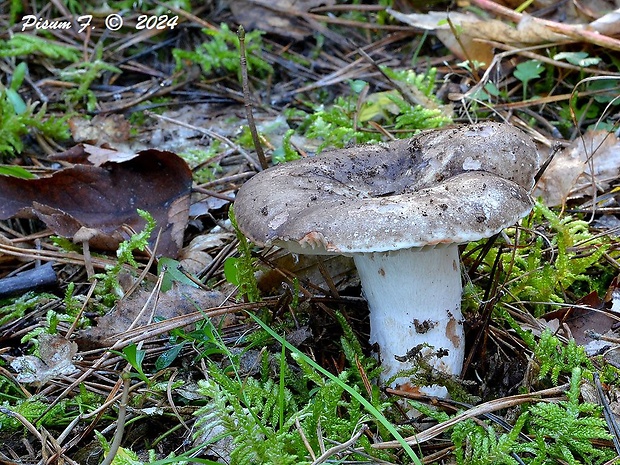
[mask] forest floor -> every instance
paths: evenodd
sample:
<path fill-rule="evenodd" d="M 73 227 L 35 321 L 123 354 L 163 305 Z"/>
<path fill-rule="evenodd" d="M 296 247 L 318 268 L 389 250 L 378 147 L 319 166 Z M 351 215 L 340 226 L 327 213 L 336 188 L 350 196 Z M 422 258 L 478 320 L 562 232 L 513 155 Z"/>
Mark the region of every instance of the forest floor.
<path fill-rule="evenodd" d="M 235 464 L 404 463 L 513 464 L 615 463 L 620 456 L 620 334 L 619 235 L 620 5 L 609 0 L 499 4 L 489 0 L 336 4 L 332 1 L 137 2 L 111 1 L 104 7 L 59 0 L 48 2 L 0 2 L 0 409 L 0 462 L 25 464 L 226 463 Z M 462 376 L 446 376 L 430 368 L 422 351 L 407 354 L 414 363 L 409 375 L 412 385 L 443 384 L 450 395 L 446 400 L 386 387 L 371 343 L 368 307 L 351 257 L 293 255 L 282 249 L 251 244 L 238 230 L 230 207 L 242 185 L 263 169 L 345 147 L 413 137 L 421 131 L 485 121 L 505 122 L 533 140 L 540 157 L 533 212 L 496 236 L 460 246 L 466 350 Z"/>

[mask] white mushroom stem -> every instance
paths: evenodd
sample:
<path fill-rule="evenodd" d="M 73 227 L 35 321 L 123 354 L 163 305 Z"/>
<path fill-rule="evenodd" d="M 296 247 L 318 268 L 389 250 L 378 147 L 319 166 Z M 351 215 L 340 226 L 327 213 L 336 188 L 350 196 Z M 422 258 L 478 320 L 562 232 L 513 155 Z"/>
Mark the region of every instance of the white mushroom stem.
<path fill-rule="evenodd" d="M 412 362 L 396 361 L 395 356 L 406 356 L 409 351 L 424 342 L 435 349 L 424 349 L 423 353 L 444 349 L 448 351 L 447 355 L 440 358 L 432 357 L 430 361 L 433 367 L 446 373 L 459 375 L 463 365 L 465 346 L 461 309 L 462 288 L 457 243 L 433 248 L 413 248 L 395 251 L 355 254 L 354 259 L 370 309 L 371 343 L 377 343 L 380 350 L 380 358 L 383 369 L 382 380 L 387 380 L 398 372 L 413 367 Z M 442 388 L 421 386 L 420 392 L 430 395 L 445 395 L 446 391 Z M 410 389 L 409 379 L 400 378 L 392 385 L 400 385 Z"/>

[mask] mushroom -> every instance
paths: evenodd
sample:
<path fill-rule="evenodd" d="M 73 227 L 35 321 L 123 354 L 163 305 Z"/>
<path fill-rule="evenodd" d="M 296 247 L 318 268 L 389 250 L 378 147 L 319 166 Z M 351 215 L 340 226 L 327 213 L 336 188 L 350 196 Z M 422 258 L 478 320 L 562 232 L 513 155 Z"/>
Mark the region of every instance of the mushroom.
<path fill-rule="evenodd" d="M 410 359 L 413 352 L 421 353 L 435 369 L 450 375 L 459 375 L 463 365 L 465 346 L 461 300 L 462 289 L 458 245 L 489 237 L 512 225 L 530 212 L 533 204 L 530 195 L 538 165 L 538 155 L 532 140 L 511 125 L 488 122 L 423 132 L 410 139 L 342 149 L 276 166 L 256 175 L 241 187 L 233 205 L 239 228 L 254 244 L 282 246 L 293 253 L 326 255 L 340 254 L 353 256 L 370 311 L 371 343 L 378 345 L 383 371 L 381 381 L 386 381 L 401 371 L 412 368 Z M 421 386 L 421 392 L 431 395 L 445 395 L 445 389 L 437 386 Z M 392 384 L 411 389 L 408 378 L 398 378 Z"/>

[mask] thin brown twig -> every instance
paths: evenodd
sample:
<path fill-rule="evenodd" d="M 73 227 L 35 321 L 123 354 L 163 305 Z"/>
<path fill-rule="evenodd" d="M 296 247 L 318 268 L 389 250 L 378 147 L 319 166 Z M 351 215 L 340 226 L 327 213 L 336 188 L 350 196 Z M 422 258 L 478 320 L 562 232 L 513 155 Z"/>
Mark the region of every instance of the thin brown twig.
<path fill-rule="evenodd" d="M 83 303 L 71 326 L 65 335 L 65 339 L 69 340 L 71 336 L 77 327 L 80 322 L 88 304 L 94 292 L 98 282 L 95 278 L 90 285 Z"/>
<path fill-rule="evenodd" d="M 166 333 L 172 330 L 202 321 L 202 320 L 248 309 L 255 309 L 263 307 L 271 307 L 277 305 L 277 300 L 270 300 L 254 304 L 250 303 L 235 304 L 194 312 L 143 326 L 141 326 L 117 336 L 108 339 L 118 341 L 110 348 L 114 350 L 120 350 L 129 344 L 152 338 Z"/>
<path fill-rule="evenodd" d="M 569 382 L 560 386 L 555 387 L 531 393 L 511 396 L 500 399 L 492 400 L 476 406 L 463 412 L 448 420 L 432 427 L 416 435 L 405 438 L 406 442 L 411 445 L 417 445 L 429 441 L 461 421 L 499 410 L 534 401 L 540 401 L 542 397 L 558 396 L 564 393 L 570 387 Z M 374 448 L 380 449 L 397 448 L 403 447 L 398 441 L 390 441 L 371 445 Z M 400 391 L 392 389 L 386 390 L 393 394 L 397 394 L 403 397 L 420 397 L 406 391 Z"/>
<path fill-rule="evenodd" d="M 121 444 L 124 433 L 125 425 L 125 421 L 128 399 L 130 383 L 130 378 L 128 372 L 123 372 L 123 388 L 122 395 L 118 410 L 117 427 L 112 444 L 111 444 L 107 455 L 101 464 L 102 465 L 110 465 L 116 456 Z"/>
<path fill-rule="evenodd" d="M 252 166 L 260 171 L 260 167 L 246 150 L 226 137 L 219 134 L 218 133 L 207 128 L 200 127 L 193 125 L 161 115 L 155 113 L 145 109 L 144 113 L 148 116 L 167 122 L 175 124 L 186 128 L 191 129 L 224 143 L 230 147 L 233 148 L 245 158 Z"/>
<path fill-rule="evenodd" d="M 247 69 L 247 63 L 245 43 L 245 30 L 241 24 L 238 29 L 238 34 L 240 49 L 240 63 L 242 83 L 244 98 L 244 103 L 248 124 L 254 145 L 261 167 L 264 171 L 269 166 L 264 153 L 260 140 L 253 116 L 252 105 L 249 88 L 249 83 Z"/>
<path fill-rule="evenodd" d="M 234 198 L 218 192 L 203 188 L 199 186 L 194 186 L 192 189 L 196 192 L 197 192 L 208 195 L 209 196 L 232 202 L 235 200 Z"/>
<path fill-rule="evenodd" d="M 301 425 L 298 417 L 296 417 L 295 420 L 295 425 L 297 430 L 301 437 L 304 444 L 310 455 L 313 460 L 316 460 L 316 455 L 305 434 Z"/>
<path fill-rule="evenodd" d="M 251 308 L 268 307 L 276 304 L 278 301 L 264 301 L 257 304 L 237 304 L 203 311 L 199 311 L 144 326 L 139 327 L 127 332 L 112 345 L 108 350 L 121 350 L 128 345 L 166 333 L 174 329 L 198 322 L 206 318 L 211 318 L 236 311 L 241 311 Z M 113 354 L 110 352 L 105 352 L 89 369 L 85 371 L 75 380 L 57 397 L 40 417 L 41 418 L 77 386 L 96 371 Z"/>
<path fill-rule="evenodd" d="M 27 249 L 8 245 L 0 244 L 0 253 L 22 259 L 27 259 L 49 261 L 56 261 L 60 263 L 84 265 L 84 256 L 73 252 L 59 252 L 37 249 Z M 100 269 L 104 269 L 108 266 L 112 266 L 116 263 L 114 260 L 97 257 L 93 257 L 92 260 L 93 266 Z"/>
<path fill-rule="evenodd" d="M 249 171 L 231 175 L 227 176 L 211 181 L 196 186 L 203 189 L 209 189 L 209 188 L 228 183 L 231 183 L 243 180 L 252 177 L 257 173 Z"/>
<path fill-rule="evenodd" d="M 191 429 L 184 420 L 180 413 L 178 409 L 175 401 L 173 397 L 173 392 L 174 381 L 179 371 L 175 369 L 168 380 L 166 387 L 166 394 L 168 401 L 173 413 L 176 417 L 179 422 L 185 429 L 187 431 L 191 433 Z"/>
<path fill-rule="evenodd" d="M 343 452 L 356 443 L 359 438 L 368 430 L 368 426 L 365 423 L 350 439 L 343 443 L 335 446 L 325 451 L 322 455 L 312 462 L 312 465 L 317 465 L 321 464 L 325 462 L 332 456 L 339 453 Z"/>
<path fill-rule="evenodd" d="M 45 447 L 44 438 L 35 426 L 27 419 L 23 415 L 8 408 L 0 406 L 0 413 L 1 413 L 9 417 L 15 418 L 18 421 L 32 434 L 42 443 L 43 447 Z"/>
<path fill-rule="evenodd" d="M 596 31 L 589 30 L 580 25 L 564 24 L 552 21 L 534 17 L 530 17 L 531 20 L 545 27 L 551 31 L 571 38 L 590 43 L 613 50 L 620 51 L 620 40 L 601 34 Z M 490 0 L 471 0 L 471 3 L 483 9 L 508 18 L 518 23 L 526 16 L 511 9 L 498 4 Z"/>
<path fill-rule="evenodd" d="M 612 71 L 608 69 L 600 69 L 593 67 L 580 67 L 566 62 L 560 61 L 538 53 L 534 53 L 532 50 L 541 48 L 545 50 L 549 50 L 549 44 L 546 44 L 538 46 L 529 47 L 526 49 L 517 47 L 504 43 L 488 39 L 477 39 L 476 41 L 488 44 L 497 49 L 516 52 L 521 56 L 548 64 L 558 68 L 562 68 L 586 74 L 591 74 L 609 76 L 619 76 L 620 73 Z"/>

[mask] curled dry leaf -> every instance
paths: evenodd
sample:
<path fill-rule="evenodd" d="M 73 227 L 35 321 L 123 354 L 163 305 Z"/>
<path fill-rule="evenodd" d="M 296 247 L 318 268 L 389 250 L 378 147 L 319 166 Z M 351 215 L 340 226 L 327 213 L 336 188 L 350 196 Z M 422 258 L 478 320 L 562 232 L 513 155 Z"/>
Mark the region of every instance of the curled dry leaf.
<path fill-rule="evenodd" d="M 610 181 L 615 180 L 620 174 L 620 139 L 610 132 L 593 130 L 585 133 L 582 137 L 577 139 L 569 146 L 556 155 L 545 171 L 538 183 L 533 193 L 533 197 L 542 197 L 546 205 L 553 206 L 564 204 L 569 197 L 581 197 L 592 194 L 592 183 L 594 179 L 598 188 L 605 190 L 609 187 Z"/>
<path fill-rule="evenodd" d="M 500 20 L 483 20 L 472 14 L 453 12 L 430 12 L 426 14 L 404 14 L 391 9 L 386 9 L 394 18 L 408 25 L 422 29 L 436 32 L 438 38 L 457 56 L 461 59 L 473 59 L 489 65 L 493 57 L 491 46 L 475 39 L 481 39 L 490 40 L 517 46 L 529 45 L 566 40 L 566 36 L 552 31 L 544 25 L 530 20 L 529 15 L 524 15 L 516 28 Z M 454 36 L 453 27 L 458 33 L 458 41 Z M 467 54 L 462 48 L 466 48 Z"/>
<path fill-rule="evenodd" d="M 281 249 L 278 255 L 269 259 L 275 268 L 262 270 L 257 275 L 259 289 L 265 292 L 281 291 L 286 276 L 295 276 L 304 287 L 330 289 L 330 283 L 326 283 L 329 278 L 336 290 L 341 291 L 351 286 L 359 285 L 359 279 L 355 269 L 353 258 L 339 255 L 331 256 L 293 255 Z"/>
<path fill-rule="evenodd" d="M 138 154 L 134 152 L 128 152 L 110 148 L 83 143 L 75 146 L 62 153 L 50 157 L 50 159 L 63 161 L 71 163 L 92 165 L 97 166 L 101 166 L 108 162 L 121 163 L 135 158 Z"/>
<path fill-rule="evenodd" d="M 601 17 L 589 24 L 588 28 L 599 33 L 611 36 L 615 36 L 620 35 L 620 8 Z"/>
<path fill-rule="evenodd" d="M 616 320 L 613 314 L 606 311 L 611 308 L 611 303 L 607 302 L 607 298 L 601 299 L 595 290 L 589 294 L 576 301 L 574 306 L 561 308 L 544 314 L 539 321 L 544 322 L 548 322 L 555 321 L 558 326 L 561 321 L 565 330 L 578 345 L 586 346 L 593 340 L 588 337 L 588 332 L 592 331 L 603 334 L 612 329 Z M 550 328 L 555 331 L 558 328 Z"/>
<path fill-rule="evenodd" d="M 146 210 L 152 215 L 161 231 L 157 254 L 176 258 L 182 243 L 184 230 L 187 223 L 192 178 L 191 171 L 184 160 L 173 153 L 156 150 L 147 150 L 139 152 L 132 158 L 121 156 L 122 161 L 116 162 L 110 153 L 102 154 L 103 149 L 97 149 L 97 166 L 80 164 L 58 171 L 51 176 L 37 179 L 22 179 L 0 176 L 0 220 L 15 217 L 37 217 L 57 234 L 72 238 L 82 227 L 95 229 L 98 233 L 89 241 L 92 247 L 107 250 L 115 250 L 120 241 L 128 238 L 122 227 L 126 225 L 138 231 L 144 228 L 145 222 L 137 213 L 137 209 Z M 152 237 L 150 242 L 153 247 L 156 238 Z"/>

